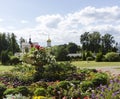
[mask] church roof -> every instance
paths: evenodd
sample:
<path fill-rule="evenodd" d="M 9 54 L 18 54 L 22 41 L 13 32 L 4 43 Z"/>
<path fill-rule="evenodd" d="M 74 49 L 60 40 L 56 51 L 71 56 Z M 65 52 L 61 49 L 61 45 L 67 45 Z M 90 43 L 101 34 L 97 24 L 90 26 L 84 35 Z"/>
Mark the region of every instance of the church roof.
<path fill-rule="evenodd" d="M 51 42 L 51 41 L 50 37 L 47 41 L 47 42 Z"/>

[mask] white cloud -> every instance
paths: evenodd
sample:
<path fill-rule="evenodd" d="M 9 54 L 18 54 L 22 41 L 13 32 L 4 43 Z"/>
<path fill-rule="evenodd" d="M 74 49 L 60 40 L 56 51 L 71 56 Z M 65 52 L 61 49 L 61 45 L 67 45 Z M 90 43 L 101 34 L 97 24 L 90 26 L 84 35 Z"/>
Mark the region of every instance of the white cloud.
<path fill-rule="evenodd" d="M 35 18 L 36 24 L 37 25 L 32 28 L 26 28 L 18 30 L 12 31 L 14 32 L 20 37 L 22 36 L 26 38 L 24 39 L 28 39 L 30 34 L 31 36 L 33 41 L 37 41 L 42 45 L 46 45 L 46 41 L 48 37 L 49 34 L 52 40 L 52 44 L 55 45 L 71 42 L 75 42 L 75 43 L 79 44 L 80 40 L 80 35 L 87 31 L 91 31 L 90 32 L 94 31 L 98 31 L 103 34 L 105 33 L 109 33 L 113 35 L 116 39 L 117 40 L 119 40 L 120 36 L 120 7 L 116 6 L 111 7 L 97 8 L 89 6 L 79 11 L 77 11 L 73 13 L 69 13 L 65 15 L 55 14 L 49 15 L 45 15 L 39 16 Z M 20 22 L 25 23 L 28 21 L 23 20 Z"/>
<path fill-rule="evenodd" d="M 3 22 L 4 21 L 1 17 L 0 20 L 0 22 Z"/>
<path fill-rule="evenodd" d="M 29 22 L 26 20 L 21 20 L 20 23 L 25 24 Z"/>

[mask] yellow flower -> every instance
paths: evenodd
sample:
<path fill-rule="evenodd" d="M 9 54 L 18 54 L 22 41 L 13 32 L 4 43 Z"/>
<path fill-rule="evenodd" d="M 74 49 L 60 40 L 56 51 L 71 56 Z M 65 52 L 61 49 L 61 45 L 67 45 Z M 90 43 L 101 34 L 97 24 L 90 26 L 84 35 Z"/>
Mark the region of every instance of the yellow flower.
<path fill-rule="evenodd" d="M 42 96 L 34 96 L 33 99 L 48 99 L 46 97 Z"/>

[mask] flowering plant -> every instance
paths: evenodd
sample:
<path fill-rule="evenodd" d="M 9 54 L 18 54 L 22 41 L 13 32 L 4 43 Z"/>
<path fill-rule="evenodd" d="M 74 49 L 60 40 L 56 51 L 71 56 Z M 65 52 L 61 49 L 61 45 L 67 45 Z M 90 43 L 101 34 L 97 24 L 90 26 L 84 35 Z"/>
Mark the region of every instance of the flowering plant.
<path fill-rule="evenodd" d="M 42 66 L 46 64 L 51 64 L 56 62 L 55 57 L 53 56 L 48 52 L 47 51 L 45 48 L 38 45 L 34 45 L 36 46 L 32 47 L 29 53 L 25 54 L 23 60 L 28 63 L 36 66 Z"/>

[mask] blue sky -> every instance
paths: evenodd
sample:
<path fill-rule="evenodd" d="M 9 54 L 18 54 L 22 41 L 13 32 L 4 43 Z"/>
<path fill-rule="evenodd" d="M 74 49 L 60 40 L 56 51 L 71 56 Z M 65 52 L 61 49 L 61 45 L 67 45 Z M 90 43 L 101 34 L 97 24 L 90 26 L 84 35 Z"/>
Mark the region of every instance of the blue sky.
<path fill-rule="evenodd" d="M 18 39 L 22 36 L 24 38 L 28 40 L 29 36 L 31 35 L 33 41 L 35 41 L 39 42 L 42 46 L 46 46 L 46 41 L 49 34 L 52 41 L 52 45 L 65 44 L 63 43 L 74 42 L 78 44 L 79 44 L 79 39 L 80 35 L 86 31 L 90 31 L 90 32 L 94 31 L 98 31 L 102 33 L 103 34 L 107 32 L 113 35 L 118 42 L 120 38 L 120 1 L 118 0 L 0 0 L 0 32 L 11 32 L 15 33 Z"/>

